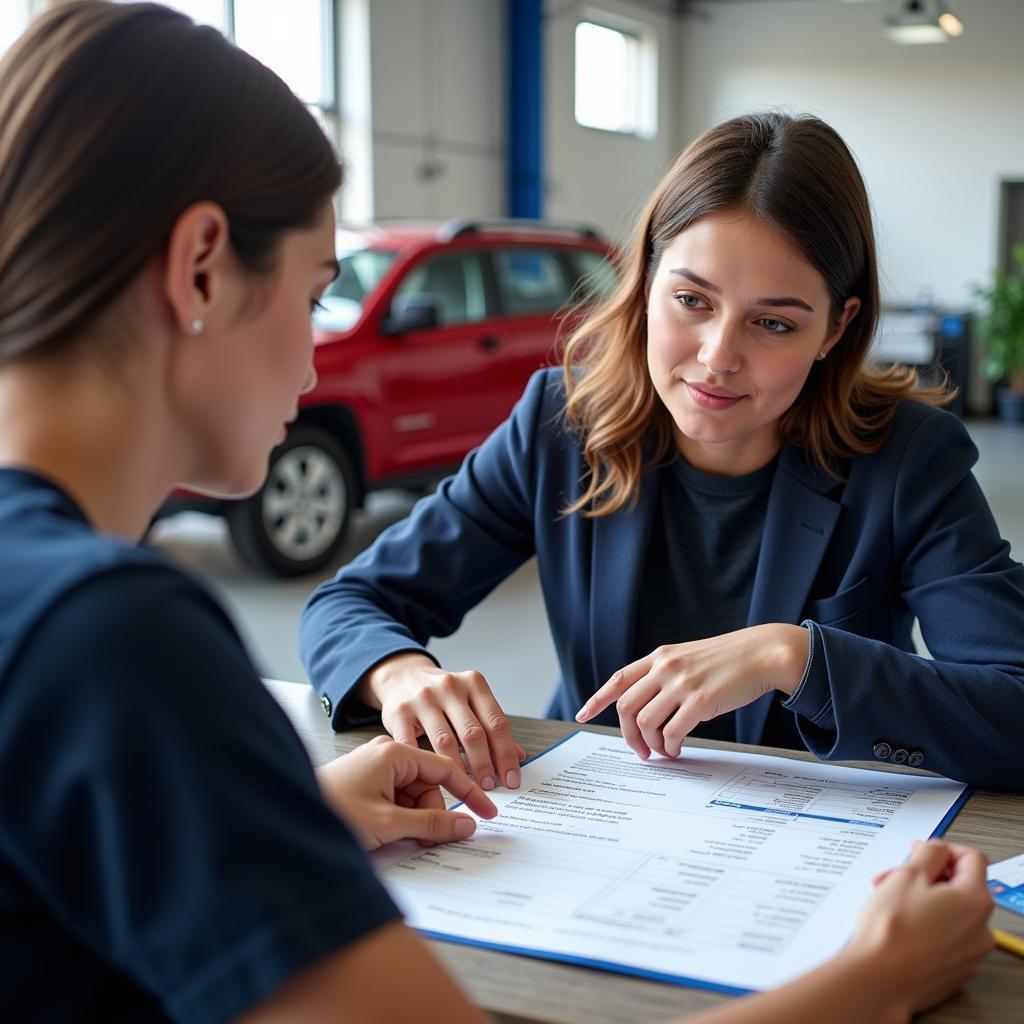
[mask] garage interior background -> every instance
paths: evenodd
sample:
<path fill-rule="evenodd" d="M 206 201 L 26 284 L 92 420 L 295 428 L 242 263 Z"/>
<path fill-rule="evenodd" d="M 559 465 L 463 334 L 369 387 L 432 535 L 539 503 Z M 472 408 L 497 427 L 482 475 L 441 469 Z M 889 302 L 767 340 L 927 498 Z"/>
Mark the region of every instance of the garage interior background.
<path fill-rule="evenodd" d="M 1024 2 L 1020 0 L 950 0 L 967 31 L 942 46 L 899 46 L 884 37 L 881 21 L 902 5 L 892 0 L 596 0 L 193 0 L 174 5 L 222 26 L 234 20 L 239 42 L 294 35 L 309 50 L 297 73 L 319 79 L 306 87 L 348 163 L 348 183 L 338 207 L 343 218 L 493 216 L 508 213 L 510 143 L 508 110 L 524 97 L 510 94 L 512 24 L 533 18 L 540 62 L 520 70 L 517 88 L 537 87 L 539 193 L 543 216 L 591 223 L 619 239 L 648 190 L 686 143 L 710 125 L 742 111 L 773 106 L 818 114 L 841 133 L 859 159 L 874 205 L 885 301 L 892 306 L 968 307 L 972 283 L 985 280 L 1009 246 L 1006 187 L 1024 183 L 1024 59 Z M 487 673 L 510 711 L 537 714 L 555 671 L 534 573 L 529 566 L 484 602 L 457 636 L 436 646 L 452 668 L 479 667 Z M 317 580 L 257 580 L 239 565 L 214 521 L 183 517 L 161 525 L 154 542 L 205 575 L 234 608 L 264 673 L 301 679 L 294 639 L 298 607 Z M 582 20 L 612 27 L 634 38 L 650 104 L 637 131 L 621 133 L 581 126 L 573 115 L 575 26 Z M 969 425 L 983 452 L 978 475 L 1018 558 L 1024 553 L 1024 509 L 1019 432 L 973 419 Z M 386 494 L 373 501 L 342 552 L 346 560 L 410 504 L 404 495 Z M 4 47 L 46 0 L 4 0 L 0 14 L 0 47 Z M 987 405 L 975 364 L 972 371 L 973 406 Z"/>

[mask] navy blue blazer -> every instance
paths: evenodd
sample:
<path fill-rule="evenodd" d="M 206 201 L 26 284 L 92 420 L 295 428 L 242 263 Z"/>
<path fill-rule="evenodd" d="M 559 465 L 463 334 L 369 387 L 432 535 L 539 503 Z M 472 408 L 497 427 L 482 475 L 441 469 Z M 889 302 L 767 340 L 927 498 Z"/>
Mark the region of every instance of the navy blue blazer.
<path fill-rule="evenodd" d="M 821 759 L 906 760 L 948 776 L 985 786 L 1024 789 L 1024 568 L 1012 559 L 971 470 L 978 453 L 957 417 L 909 399 L 900 404 L 889 439 L 877 453 L 844 462 L 838 481 L 808 462 L 802 449 L 784 445 L 771 488 L 747 624 L 811 622 L 813 652 L 804 683 L 786 703 L 809 750 Z M 562 423 L 564 393 L 559 370 L 536 373 L 510 416 L 435 493 L 419 502 L 407 519 L 387 529 L 370 548 L 313 593 L 301 617 L 300 646 L 308 672 L 336 729 L 357 721 L 361 705 L 348 695 L 368 670 L 391 653 L 422 649 L 430 637 L 450 635 L 470 609 L 527 559 L 536 554 L 547 614 L 562 674 L 547 714 L 567 720 L 612 673 L 633 659 L 639 589 L 661 474 L 644 475 L 635 508 L 599 519 L 560 513 L 578 495 L 585 468 L 576 437 Z M 737 711 L 737 740 L 758 743 L 775 693 Z M 916 616 L 934 661 L 915 654 L 910 632 Z M 613 707 L 601 719 L 616 725 Z"/>

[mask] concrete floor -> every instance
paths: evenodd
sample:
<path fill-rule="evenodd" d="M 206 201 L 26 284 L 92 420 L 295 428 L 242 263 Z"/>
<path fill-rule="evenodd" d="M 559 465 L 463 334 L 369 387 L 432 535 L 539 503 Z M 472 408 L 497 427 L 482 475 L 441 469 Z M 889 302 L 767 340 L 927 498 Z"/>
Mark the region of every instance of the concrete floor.
<path fill-rule="evenodd" d="M 297 620 L 304 601 L 319 580 L 334 574 L 337 565 L 316 576 L 285 581 L 260 578 L 247 569 L 233 552 L 224 524 L 216 518 L 187 512 L 157 525 L 151 537 L 152 545 L 207 581 L 230 609 L 262 674 L 278 679 L 306 679 L 296 651 Z M 431 649 L 443 664 L 454 669 L 477 669 L 484 673 L 507 713 L 540 715 L 558 673 L 542 604 L 535 566 L 532 561 L 507 580 L 468 615 L 459 631 L 452 637 L 432 642 Z M 1004 537 L 1010 541 L 1016 559 L 1024 559 L 1024 428 L 988 421 L 970 420 L 966 423 L 981 455 L 975 473 L 989 501 Z M 407 513 L 414 499 L 397 491 L 372 495 L 366 510 L 356 516 L 350 537 L 336 565 L 346 563 L 388 525 Z"/>

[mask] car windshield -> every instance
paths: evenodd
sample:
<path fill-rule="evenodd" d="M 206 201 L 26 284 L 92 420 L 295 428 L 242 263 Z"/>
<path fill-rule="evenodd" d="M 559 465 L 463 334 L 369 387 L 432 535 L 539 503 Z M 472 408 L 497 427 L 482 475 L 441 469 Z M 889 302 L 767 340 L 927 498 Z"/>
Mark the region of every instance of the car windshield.
<path fill-rule="evenodd" d="M 363 249 L 338 253 L 339 273 L 320 300 L 322 308 L 314 314 L 314 325 L 318 330 L 333 331 L 347 331 L 355 324 L 361 314 L 366 299 L 374 291 L 393 263 L 397 255 L 394 251 Z"/>

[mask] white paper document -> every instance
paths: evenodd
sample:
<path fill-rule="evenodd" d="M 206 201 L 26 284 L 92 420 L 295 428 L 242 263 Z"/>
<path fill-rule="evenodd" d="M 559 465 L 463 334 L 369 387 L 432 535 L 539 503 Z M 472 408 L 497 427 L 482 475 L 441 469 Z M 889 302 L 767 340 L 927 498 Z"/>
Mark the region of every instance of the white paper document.
<path fill-rule="evenodd" d="M 966 796 L 966 786 L 943 779 L 890 773 L 732 751 L 684 747 L 681 759 L 640 761 L 620 738 L 579 732 L 523 767 L 521 790 L 490 793 L 501 813 L 466 841 L 425 849 L 407 841 L 374 853 L 375 868 L 412 927 L 436 937 L 730 991 L 772 988 L 825 961 L 847 942 L 877 873 L 905 861 L 912 841 L 940 833 Z"/>

